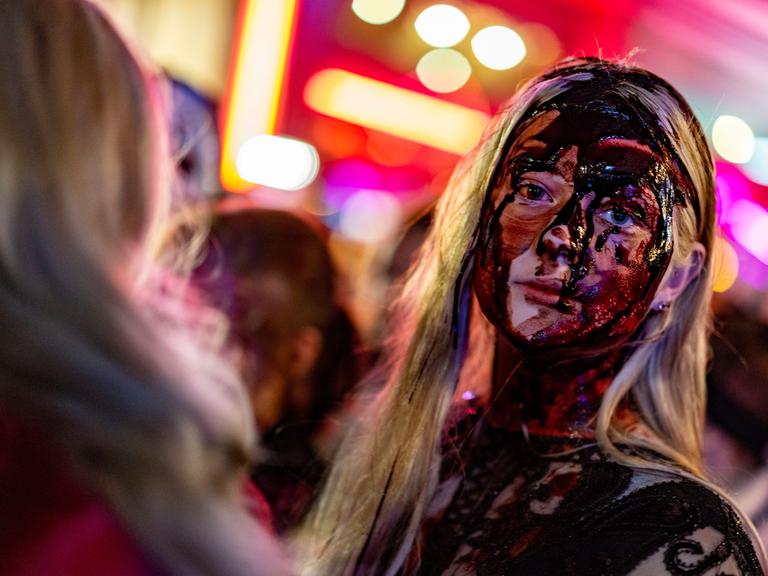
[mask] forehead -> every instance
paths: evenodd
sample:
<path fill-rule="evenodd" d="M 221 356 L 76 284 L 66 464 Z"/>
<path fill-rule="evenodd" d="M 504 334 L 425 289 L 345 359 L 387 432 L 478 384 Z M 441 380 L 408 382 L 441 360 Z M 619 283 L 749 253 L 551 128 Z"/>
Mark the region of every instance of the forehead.
<path fill-rule="evenodd" d="M 576 175 L 569 173 L 578 167 L 579 174 L 584 177 L 610 178 L 619 179 L 646 178 L 654 172 L 667 172 L 663 168 L 666 164 L 643 137 L 643 130 L 629 122 L 626 114 L 602 107 L 597 109 L 571 108 L 549 109 L 533 115 L 521 125 L 506 156 L 508 162 L 522 161 L 527 171 L 557 171 L 562 163 L 570 165 L 568 178 Z"/>
<path fill-rule="evenodd" d="M 517 148 L 554 152 L 563 148 L 575 146 L 584 150 L 609 152 L 612 143 L 622 143 L 624 148 L 633 148 L 653 154 L 653 143 L 650 142 L 641 120 L 607 106 L 592 108 L 581 106 L 562 106 L 537 112 L 523 122 L 512 138 L 512 152 Z"/>

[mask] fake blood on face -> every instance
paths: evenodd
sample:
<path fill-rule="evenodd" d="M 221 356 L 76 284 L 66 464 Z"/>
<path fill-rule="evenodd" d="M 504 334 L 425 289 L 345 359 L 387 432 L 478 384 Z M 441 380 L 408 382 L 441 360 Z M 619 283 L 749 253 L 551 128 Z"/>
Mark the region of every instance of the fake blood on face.
<path fill-rule="evenodd" d="M 523 123 L 494 179 L 482 217 L 474 285 L 481 308 L 501 336 L 497 351 L 511 357 L 521 358 L 539 383 L 526 392 L 517 391 L 518 401 L 529 404 L 517 411 L 523 420 L 546 427 L 564 419 L 577 429 L 593 418 L 605 389 L 622 364 L 621 348 L 640 327 L 672 254 L 672 213 L 675 201 L 674 165 L 650 139 L 641 121 L 600 100 L 553 106 L 534 115 Z M 554 361 L 571 362 L 571 369 L 558 370 L 557 378 L 548 383 Z M 510 368 L 497 359 L 497 379 L 506 382 Z"/>
<path fill-rule="evenodd" d="M 616 124 L 616 120 L 602 111 L 589 117 L 570 111 L 549 110 L 535 117 L 517 138 L 497 179 L 484 215 L 483 236 L 477 260 L 475 289 L 486 317 L 507 337 L 525 349 L 602 348 L 605 339 L 627 339 L 641 323 L 671 254 L 671 185 L 662 160 L 634 132 Z M 557 291 L 560 297 L 553 304 L 547 295 Z M 578 128 L 583 121 L 589 129 Z"/>

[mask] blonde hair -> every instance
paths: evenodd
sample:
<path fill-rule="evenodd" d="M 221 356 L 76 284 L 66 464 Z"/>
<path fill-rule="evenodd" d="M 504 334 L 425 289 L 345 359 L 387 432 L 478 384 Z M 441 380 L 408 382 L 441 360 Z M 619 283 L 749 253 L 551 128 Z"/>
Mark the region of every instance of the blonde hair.
<path fill-rule="evenodd" d="M 352 429 L 340 448 L 324 490 L 296 543 L 302 555 L 304 574 L 396 573 L 409 552 L 436 483 L 440 463 L 439 442 L 464 365 L 476 366 L 475 357 L 494 353 L 488 346 L 465 346 L 475 320 L 469 317 L 471 262 L 490 181 L 513 131 L 526 116 L 576 87 L 586 86 L 597 77 L 610 77 L 610 93 L 654 118 L 667 151 L 679 159 L 680 168 L 690 182 L 689 201 L 674 208 L 673 259 L 686 258 L 697 241 L 708 251 L 701 271 L 667 313 L 649 316 L 630 356 L 604 396 L 595 426 L 600 448 L 616 460 L 632 466 L 674 471 L 703 481 L 700 446 L 705 404 L 705 373 L 711 287 L 711 257 L 715 217 L 713 164 L 702 129 L 684 99 L 666 82 L 644 70 L 596 59 L 570 60 L 528 83 L 492 121 L 478 146 L 461 161 L 435 211 L 435 224 L 406 282 L 398 305 L 400 341 L 391 349 L 394 361 L 386 386 Z M 618 426 L 615 416 L 619 403 L 631 394 L 642 420 L 652 431 L 656 440 L 644 439 Z M 651 449 L 666 459 L 651 460 L 632 447 Z M 618 442 L 631 448 L 629 454 L 617 448 Z"/>
<path fill-rule="evenodd" d="M 169 172 L 158 85 L 98 8 L 82 0 L 0 0 L 0 283 L 0 330 L 6 335 L 0 344 L 0 408 L 46 432 L 87 488 L 97 491 L 151 559 L 170 574 L 243 575 L 286 573 L 285 564 L 276 545 L 247 510 L 244 494 L 245 466 L 254 438 L 248 405 L 238 381 L 210 343 L 187 333 L 186 309 L 151 266 L 149 251 L 169 209 Z"/>

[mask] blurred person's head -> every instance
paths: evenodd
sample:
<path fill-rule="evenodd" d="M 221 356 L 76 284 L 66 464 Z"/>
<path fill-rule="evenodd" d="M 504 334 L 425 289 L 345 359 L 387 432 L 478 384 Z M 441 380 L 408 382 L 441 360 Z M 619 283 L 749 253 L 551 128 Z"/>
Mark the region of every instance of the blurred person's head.
<path fill-rule="evenodd" d="M 244 508 L 241 495 L 245 464 L 253 439 L 250 416 L 241 406 L 239 384 L 211 348 L 186 332 L 180 306 L 164 295 L 151 265 L 151 247 L 169 206 L 169 168 L 160 93 L 154 77 L 121 38 L 104 14 L 90 2 L 78 0 L 0 0 L 0 331 L 9 336 L 0 343 L 0 409 L 41 428 L 71 464 L 77 477 L 104 499 L 144 550 L 170 574 L 274 574 L 277 555 L 270 542 Z"/>
<path fill-rule="evenodd" d="M 192 87 L 174 78 L 170 78 L 170 97 L 172 104 L 170 123 L 170 148 L 176 169 L 173 187 L 173 211 L 180 210 L 210 198 L 218 192 L 219 182 L 220 143 L 216 123 L 216 110 L 214 104 Z"/>
<path fill-rule="evenodd" d="M 232 338 L 241 351 L 240 368 L 251 395 L 253 410 L 260 429 L 266 432 L 279 423 L 300 422 L 319 424 L 324 416 L 335 407 L 357 378 L 354 355 L 356 342 L 355 330 L 339 301 L 336 273 L 322 228 L 286 211 L 222 203 L 215 209 L 204 260 L 194 274 L 195 282 L 205 293 L 209 302 L 226 313 L 230 320 Z"/>

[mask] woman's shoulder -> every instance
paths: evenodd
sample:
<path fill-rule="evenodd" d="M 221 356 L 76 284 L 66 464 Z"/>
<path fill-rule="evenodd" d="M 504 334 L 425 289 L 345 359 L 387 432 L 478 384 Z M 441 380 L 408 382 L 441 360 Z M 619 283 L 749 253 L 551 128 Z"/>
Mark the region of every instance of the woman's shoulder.
<path fill-rule="evenodd" d="M 664 574 L 676 575 L 713 573 L 735 575 L 759 575 L 763 573 L 754 544 L 738 512 L 727 498 L 706 483 L 674 472 L 637 469 L 614 463 L 606 463 L 586 472 L 584 482 L 600 486 L 599 475 L 617 475 L 625 477 L 624 490 L 600 511 L 595 513 L 593 528 L 589 538 L 614 541 L 618 550 L 625 550 L 628 557 L 634 557 L 635 566 L 628 573 L 636 576 Z"/>

